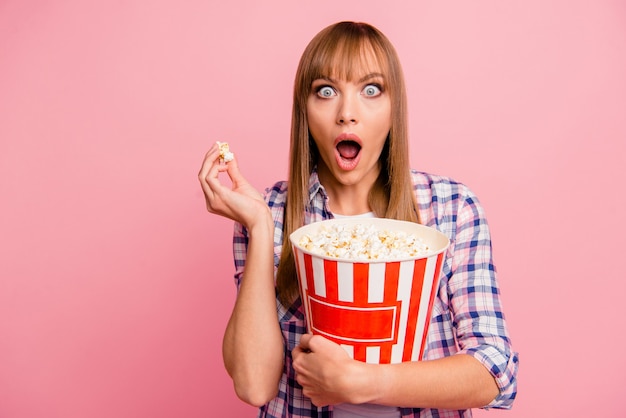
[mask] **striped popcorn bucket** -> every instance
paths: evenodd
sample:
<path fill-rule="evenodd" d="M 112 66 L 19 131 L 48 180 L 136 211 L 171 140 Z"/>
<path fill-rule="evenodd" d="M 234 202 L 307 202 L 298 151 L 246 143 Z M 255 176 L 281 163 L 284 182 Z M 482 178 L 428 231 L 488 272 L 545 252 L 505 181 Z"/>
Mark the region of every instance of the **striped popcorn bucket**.
<path fill-rule="evenodd" d="M 362 219 L 336 219 L 323 221 L 303 226 L 291 234 L 290 238 L 296 261 L 299 284 L 309 332 L 323 336 L 341 345 L 352 358 L 368 363 L 383 364 L 422 360 L 424 352 L 433 303 L 438 290 L 439 278 L 449 241 L 446 236 L 433 228 L 409 222 L 380 218 Z M 317 255 L 298 246 L 300 238 L 305 235 L 313 235 L 325 224 L 328 228 L 333 222 L 345 225 L 373 223 L 377 230 L 401 231 L 418 236 L 428 244 L 429 250 L 423 256 L 410 258 L 368 261 L 344 259 Z"/>

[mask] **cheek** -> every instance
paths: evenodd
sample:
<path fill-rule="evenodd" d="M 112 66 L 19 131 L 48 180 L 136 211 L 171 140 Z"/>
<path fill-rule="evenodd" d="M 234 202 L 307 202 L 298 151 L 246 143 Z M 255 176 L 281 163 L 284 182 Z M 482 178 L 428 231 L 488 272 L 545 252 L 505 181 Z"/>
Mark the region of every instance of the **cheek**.
<path fill-rule="evenodd" d="M 392 122 L 392 118 L 391 111 L 390 107 L 389 107 L 386 112 L 383 119 L 383 123 L 385 127 L 385 131 L 388 133 L 391 128 Z"/>
<path fill-rule="evenodd" d="M 307 111 L 307 118 L 309 129 L 312 133 L 316 133 L 320 134 L 328 129 L 332 124 L 330 118 L 329 120 L 328 112 L 324 112 L 323 110 L 315 108 L 308 108 Z"/>
<path fill-rule="evenodd" d="M 379 116 L 375 119 L 375 123 L 378 131 L 381 132 L 388 133 L 391 128 L 391 117 L 389 113 L 385 113 L 378 115 Z"/>
<path fill-rule="evenodd" d="M 392 117 L 391 116 L 391 107 L 389 102 L 382 104 L 379 103 L 369 108 L 369 120 L 381 130 L 389 130 L 391 126 Z"/>
<path fill-rule="evenodd" d="M 309 104 L 307 104 L 306 112 L 309 128 L 313 129 L 319 125 L 319 110 Z"/>

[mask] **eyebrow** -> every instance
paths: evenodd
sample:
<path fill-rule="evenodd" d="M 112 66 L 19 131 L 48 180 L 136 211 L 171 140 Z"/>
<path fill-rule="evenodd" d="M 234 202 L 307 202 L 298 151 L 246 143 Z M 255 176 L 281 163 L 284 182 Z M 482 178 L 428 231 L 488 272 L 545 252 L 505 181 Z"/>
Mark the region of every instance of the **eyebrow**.
<path fill-rule="evenodd" d="M 360 83 L 375 78 L 380 78 L 384 79 L 385 78 L 383 74 L 381 73 L 370 73 L 361 78 L 358 82 Z"/>
<path fill-rule="evenodd" d="M 357 83 L 361 83 L 374 78 L 380 78 L 384 79 L 385 78 L 383 74 L 381 73 L 370 73 L 360 78 L 357 82 Z M 335 83 L 337 81 L 336 80 L 330 77 L 326 76 L 322 76 L 317 79 L 318 80 L 325 80 L 329 82 Z"/>

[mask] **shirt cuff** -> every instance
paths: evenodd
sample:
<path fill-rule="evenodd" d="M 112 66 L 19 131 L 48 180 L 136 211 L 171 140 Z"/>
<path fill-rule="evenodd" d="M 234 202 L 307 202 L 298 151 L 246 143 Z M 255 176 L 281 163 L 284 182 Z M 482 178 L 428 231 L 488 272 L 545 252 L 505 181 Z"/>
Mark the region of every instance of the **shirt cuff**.
<path fill-rule="evenodd" d="M 519 360 L 518 353 L 514 352 L 503 352 L 494 346 L 488 345 L 477 346 L 458 352 L 470 355 L 476 359 L 486 367 L 494 377 L 500 393 L 487 405 L 482 408 L 487 409 L 493 408 L 502 409 L 510 409 L 517 393 L 517 376 Z"/>

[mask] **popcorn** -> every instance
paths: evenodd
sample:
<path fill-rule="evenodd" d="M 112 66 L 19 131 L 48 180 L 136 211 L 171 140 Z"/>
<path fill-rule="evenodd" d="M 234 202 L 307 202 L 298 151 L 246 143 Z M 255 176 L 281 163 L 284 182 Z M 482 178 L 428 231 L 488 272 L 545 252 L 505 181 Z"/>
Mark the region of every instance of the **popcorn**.
<path fill-rule="evenodd" d="M 348 225 L 339 223 L 328 227 L 323 225 L 317 233 L 312 235 L 306 234 L 299 241 L 299 247 L 318 255 L 356 260 L 381 260 L 396 259 L 422 256 L 431 251 L 429 247 L 420 237 L 400 231 L 380 230 L 373 225 Z"/>
<path fill-rule="evenodd" d="M 225 142 L 220 142 L 218 141 L 216 142 L 219 148 L 220 154 L 219 153 L 220 161 L 221 161 L 226 163 L 231 161 L 234 159 L 234 155 L 229 149 L 229 144 Z"/>

